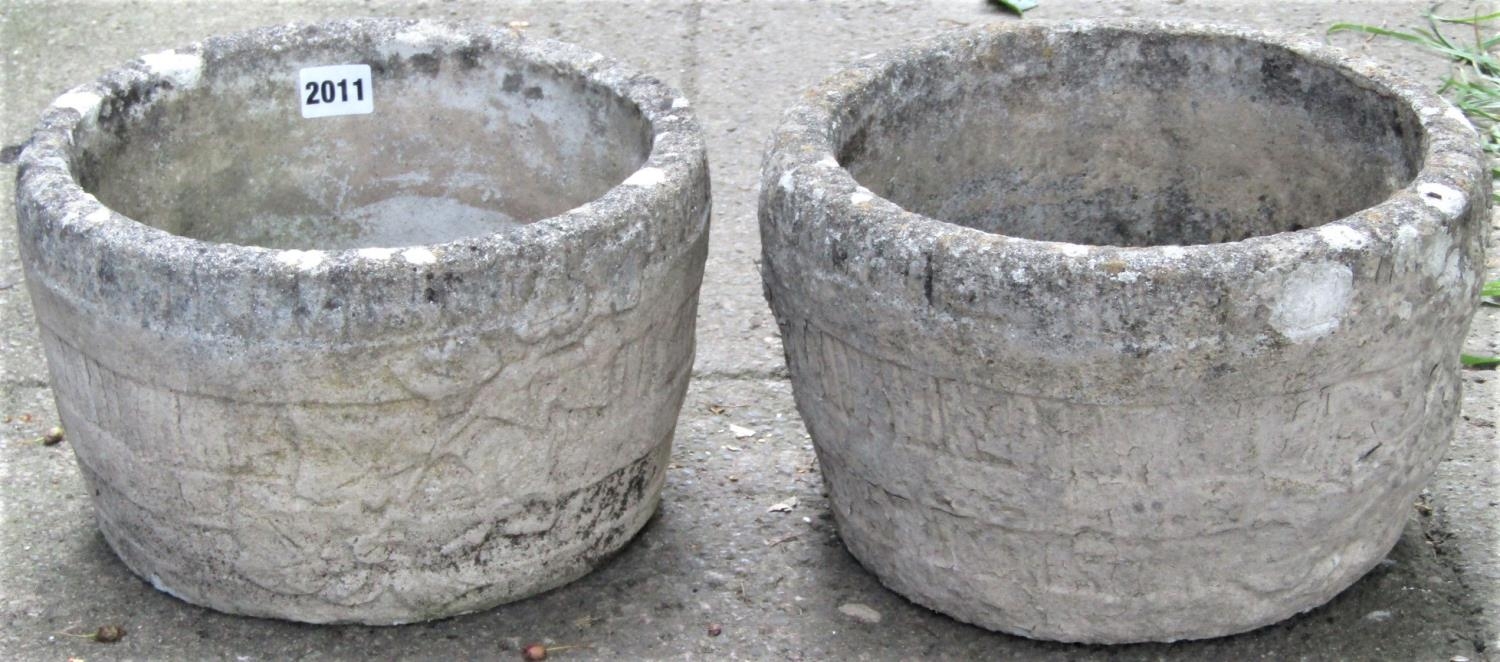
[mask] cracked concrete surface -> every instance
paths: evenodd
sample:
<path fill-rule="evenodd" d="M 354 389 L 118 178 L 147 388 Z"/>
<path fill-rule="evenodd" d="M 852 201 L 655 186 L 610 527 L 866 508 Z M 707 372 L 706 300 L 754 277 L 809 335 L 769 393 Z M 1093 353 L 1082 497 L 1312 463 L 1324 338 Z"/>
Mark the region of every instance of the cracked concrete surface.
<path fill-rule="evenodd" d="M 577 583 L 499 609 L 434 623 L 396 628 L 312 626 L 224 615 L 178 602 L 137 579 L 111 554 L 97 530 L 68 444 L 48 447 L 26 443 L 56 422 L 35 324 L 19 278 L 11 200 L 14 168 L 0 170 L 0 421 L 0 506 L 0 650 L 7 659 L 242 659 L 517 658 L 524 642 L 587 646 L 556 652 L 552 659 L 1317 659 L 1485 659 L 1500 643 L 1500 543 L 1496 373 L 1467 371 L 1459 434 L 1389 558 L 1331 603 L 1285 622 L 1238 636 L 1201 642 L 1112 648 L 1041 643 L 976 629 L 923 609 L 884 589 L 847 554 L 834 532 L 809 442 L 792 404 L 780 347 L 756 270 L 755 188 L 764 139 L 796 95 L 843 64 L 869 53 L 962 24 L 1013 20 L 981 2 L 838 4 L 769 3 L 495 3 L 455 2 L 80 3 L 6 2 L 0 12 L 0 145 L 23 141 L 41 108 L 63 91 L 137 55 L 252 26 L 346 16 L 383 15 L 475 20 L 568 40 L 652 72 L 687 94 L 707 133 L 714 190 L 714 224 L 698 322 L 698 355 L 658 516 L 617 557 Z M 1274 4 L 1237 0 L 1044 0 L 1031 18 L 1127 16 L 1230 20 L 1257 27 L 1316 35 L 1336 20 L 1408 25 L 1427 7 L 1425 1 L 1295 1 Z M 1435 83 L 1445 64 L 1389 43 L 1342 35 L 1333 42 L 1380 58 L 1399 70 Z M 1481 310 L 1467 344 L 1470 351 L 1500 351 L 1494 307 Z M 118 623 L 129 633 L 111 646 L 60 635 Z M 838 609 L 855 602 L 882 614 L 878 625 L 857 620 Z M 1444 10 L 1461 15 L 1486 4 L 1453 2 Z M 794 497 L 787 513 L 767 510 Z M 729 424 L 756 431 L 738 438 Z"/>

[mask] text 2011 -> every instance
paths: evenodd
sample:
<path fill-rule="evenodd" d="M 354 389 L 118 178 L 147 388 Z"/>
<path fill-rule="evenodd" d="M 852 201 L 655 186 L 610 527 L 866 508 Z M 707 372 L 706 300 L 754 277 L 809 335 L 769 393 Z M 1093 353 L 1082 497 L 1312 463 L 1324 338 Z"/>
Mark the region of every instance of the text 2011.
<path fill-rule="evenodd" d="M 303 68 L 299 71 L 297 93 L 302 117 L 310 118 L 365 114 L 373 113 L 373 100 L 374 92 L 370 66 L 365 64 L 342 64 Z"/>
<path fill-rule="evenodd" d="M 347 79 L 342 79 L 336 82 L 328 80 L 307 82 L 304 88 L 307 93 L 305 104 L 310 105 L 354 101 L 363 101 L 365 96 L 363 79 L 356 79 L 351 82 Z M 352 88 L 354 92 L 354 97 L 349 96 Z"/>

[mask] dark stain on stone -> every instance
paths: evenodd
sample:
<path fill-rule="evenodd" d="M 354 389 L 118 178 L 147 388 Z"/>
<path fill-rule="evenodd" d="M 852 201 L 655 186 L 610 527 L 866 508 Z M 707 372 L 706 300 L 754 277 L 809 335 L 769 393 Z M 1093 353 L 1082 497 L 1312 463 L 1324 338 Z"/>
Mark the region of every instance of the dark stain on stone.
<path fill-rule="evenodd" d="M 559 520 L 545 530 L 520 533 L 496 533 L 492 529 L 474 549 L 481 555 L 477 559 L 482 566 L 491 560 L 482 551 L 501 542 L 513 548 L 534 544 L 548 536 L 569 535 L 590 541 L 587 548 L 580 554 L 585 564 L 591 566 L 615 552 L 625 531 L 619 520 L 646 497 L 647 488 L 659 468 L 648 455 L 603 477 L 597 483 L 551 499 L 529 501 L 523 504 L 523 519 L 542 520 L 573 511 L 574 517 L 568 521 Z"/>
<path fill-rule="evenodd" d="M 831 247 L 831 261 L 834 268 L 842 268 L 848 257 L 848 251 L 843 245 L 836 243 Z"/>
<path fill-rule="evenodd" d="M 840 163 L 849 163 L 857 160 L 867 152 L 866 144 L 868 139 L 869 126 L 862 126 L 851 135 L 844 143 L 837 158 Z"/>
<path fill-rule="evenodd" d="M 101 260 L 96 270 L 96 274 L 100 282 L 111 285 L 117 283 L 117 278 L 112 263 L 107 260 Z"/>
<path fill-rule="evenodd" d="M 501 88 L 503 92 L 513 93 L 519 91 L 523 83 L 523 77 L 518 73 L 509 73 L 504 76 Z"/>
<path fill-rule="evenodd" d="M 1289 54 L 1275 50 L 1268 50 L 1261 62 L 1260 72 L 1265 88 L 1273 97 L 1282 98 L 1296 98 L 1302 96 L 1297 93 L 1300 87 L 1294 73 L 1297 67 L 1296 62 Z"/>
<path fill-rule="evenodd" d="M 458 49 L 454 53 L 458 66 L 463 70 L 470 70 L 478 68 L 482 65 L 481 57 L 485 50 L 480 47 L 475 45 L 469 45 Z"/>
<path fill-rule="evenodd" d="M 128 110 L 144 102 L 149 97 L 144 85 L 138 83 L 124 86 L 123 89 L 115 88 L 107 91 L 100 106 L 98 123 L 102 131 L 106 131 L 114 137 L 122 141 L 127 140 L 127 130 L 142 131 L 141 127 L 136 125 L 126 126 L 129 119 Z"/>
<path fill-rule="evenodd" d="M 934 269 L 932 255 L 927 253 L 924 269 L 924 276 L 923 289 L 926 300 L 929 305 L 933 305 Z"/>
<path fill-rule="evenodd" d="M 522 93 L 524 98 L 534 100 L 542 99 L 544 95 L 543 90 L 538 86 L 531 86 L 525 88 Z"/>
<path fill-rule="evenodd" d="M 26 143 L 10 145 L 0 148 L 0 164 L 10 165 L 16 162 L 20 154 L 25 149 Z"/>
<path fill-rule="evenodd" d="M 409 58 L 412 68 L 417 71 L 429 76 L 434 76 L 438 74 L 441 69 L 441 61 L 438 56 L 431 54 L 416 54 Z"/>
<path fill-rule="evenodd" d="M 429 272 L 423 275 L 428 284 L 423 293 L 423 298 L 426 302 L 440 304 L 446 299 L 447 292 L 444 286 L 453 282 L 453 274 L 443 274 L 442 283 L 437 283 L 438 278 L 436 274 Z"/>

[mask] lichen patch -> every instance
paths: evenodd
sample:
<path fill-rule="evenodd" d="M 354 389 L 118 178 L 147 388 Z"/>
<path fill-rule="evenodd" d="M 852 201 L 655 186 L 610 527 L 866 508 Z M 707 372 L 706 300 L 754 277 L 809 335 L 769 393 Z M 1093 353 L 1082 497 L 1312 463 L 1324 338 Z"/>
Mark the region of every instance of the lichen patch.
<path fill-rule="evenodd" d="M 74 90 L 60 96 L 52 103 L 52 107 L 65 108 L 76 111 L 86 120 L 95 118 L 99 107 L 102 102 L 102 97 L 94 93 L 80 90 Z"/>
<path fill-rule="evenodd" d="M 622 183 L 625 185 L 646 188 L 657 186 L 666 180 L 666 174 L 664 170 L 654 167 L 647 167 L 639 169 L 635 172 Z"/>
<path fill-rule="evenodd" d="M 438 257 L 430 250 L 423 247 L 414 247 L 404 250 L 401 254 L 402 258 L 413 265 L 428 265 L 436 263 Z"/>
<path fill-rule="evenodd" d="M 419 54 L 430 53 L 440 46 L 465 41 L 463 36 L 441 25 L 425 22 L 420 22 L 410 28 L 394 35 L 393 42 L 382 49 L 385 55 L 393 55 L 406 58 Z"/>
<path fill-rule="evenodd" d="M 1417 185 L 1417 191 L 1424 203 L 1438 210 L 1448 216 L 1455 216 L 1461 213 L 1467 205 L 1467 197 L 1465 193 L 1448 185 L 1432 182 L 1428 182 Z"/>
<path fill-rule="evenodd" d="M 1339 224 L 1329 224 L 1321 227 L 1317 231 L 1320 238 L 1330 247 L 1336 250 L 1353 250 L 1365 246 L 1370 238 L 1362 232 Z"/>
<path fill-rule="evenodd" d="M 778 186 L 785 192 L 789 194 L 795 191 L 795 184 L 794 175 L 796 168 L 792 168 L 782 174 L 778 181 Z"/>
<path fill-rule="evenodd" d="M 1423 261 L 1424 270 L 1427 275 L 1444 283 L 1453 282 L 1460 278 L 1459 271 L 1459 256 L 1453 245 L 1452 238 L 1444 233 L 1435 236 L 1427 248 Z"/>
<path fill-rule="evenodd" d="M 1177 260 L 1186 257 L 1187 252 L 1183 247 L 1175 245 L 1165 245 L 1158 247 L 1156 252 L 1163 258 L 1170 260 Z"/>
<path fill-rule="evenodd" d="M 142 56 L 142 61 L 149 72 L 170 82 L 178 88 L 190 88 L 196 86 L 200 79 L 203 67 L 203 61 L 200 55 L 193 53 L 183 53 L 175 51 L 165 51 Z"/>
<path fill-rule="evenodd" d="M 314 250 L 293 250 L 281 250 L 276 257 L 277 262 L 303 270 L 311 270 L 320 265 L 325 260 L 325 255 L 322 251 Z"/>
<path fill-rule="evenodd" d="M 1351 302 L 1353 293 L 1353 274 L 1348 266 L 1331 262 L 1318 262 L 1300 266 L 1287 277 L 1273 303 L 1270 321 L 1272 327 L 1290 340 L 1298 343 L 1316 339 L 1332 332 L 1338 327 Z"/>
<path fill-rule="evenodd" d="M 358 249 L 357 255 L 362 258 L 374 260 L 384 260 L 388 259 L 395 254 L 395 250 L 390 248 L 370 247 Z"/>
<path fill-rule="evenodd" d="M 1058 245 L 1057 250 L 1064 255 L 1071 257 L 1083 257 L 1089 255 L 1089 248 L 1080 244 L 1068 243 L 1063 243 Z"/>

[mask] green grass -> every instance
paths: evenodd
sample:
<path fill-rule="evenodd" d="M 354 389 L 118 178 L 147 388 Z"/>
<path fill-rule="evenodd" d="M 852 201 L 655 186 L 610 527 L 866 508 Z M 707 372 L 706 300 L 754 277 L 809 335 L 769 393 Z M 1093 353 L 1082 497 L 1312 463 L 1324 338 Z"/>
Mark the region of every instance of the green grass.
<path fill-rule="evenodd" d="M 1439 91 L 1450 99 L 1475 125 L 1479 132 L 1484 151 L 1491 156 L 1491 179 L 1500 174 L 1495 164 L 1500 157 L 1500 60 L 1495 53 L 1500 47 L 1500 12 L 1464 17 L 1448 17 L 1437 15 L 1434 8 L 1423 14 L 1424 26 L 1402 30 L 1352 23 L 1336 23 L 1328 29 L 1328 33 L 1355 32 L 1402 41 L 1446 57 L 1454 64 L 1450 74 L 1444 78 Z M 1461 354 L 1461 361 L 1465 367 L 1491 369 L 1500 367 L 1500 356 Z M 1480 300 L 1487 305 L 1500 304 L 1500 279 L 1484 283 Z M 1500 192 L 1493 198 L 1500 204 Z M 1462 33 L 1462 37 L 1454 37 L 1453 33 Z"/>
<path fill-rule="evenodd" d="M 1034 8 L 1038 5 L 1038 0 L 988 0 L 991 4 L 1003 10 L 1014 14 L 1018 16 L 1023 16 L 1025 12 Z"/>
<path fill-rule="evenodd" d="M 1492 369 L 1500 366 L 1500 356 L 1481 356 L 1466 354 L 1461 354 L 1461 362 L 1465 367 L 1485 369 Z"/>
<path fill-rule="evenodd" d="M 1495 32 L 1500 23 L 1500 12 L 1463 18 L 1438 16 L 1430 10 L 1423 16 L 1426 26 L 1401 30 L 1351 23 L 1336 23 L 1328 29 L 1328 33 L 1356 32 L 1403 41 L 1448 58 L 1455 64 L 1451 73 L 1443 79 L 1440 91 L 1465 113 L 1480 131 L 1484 150 L 1493 156 L 1500 155 L 1500 60 L 1493 52 L 1500 44 L 1500 33 Z M 1467 32 L 1463 38 L 1453 38 L 1449 32 Z M 1500 174 L 1500 169 L 1491 167 L 1492 176 Z"/>
<path fill-rule="evenodd" d="M 1500 299 L 1500 280 L 1485 282 L 1480 296 L 1489 299 Z M 1493 304 L 1497 302 L 1489 301 Z"/>

